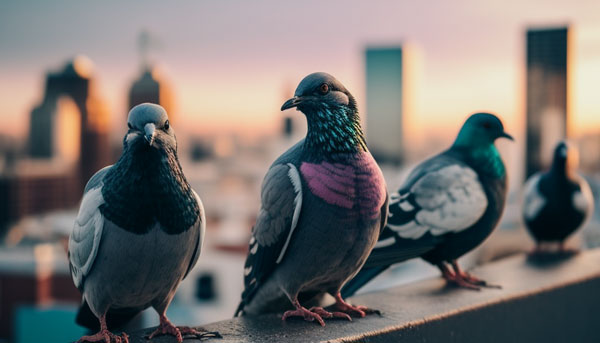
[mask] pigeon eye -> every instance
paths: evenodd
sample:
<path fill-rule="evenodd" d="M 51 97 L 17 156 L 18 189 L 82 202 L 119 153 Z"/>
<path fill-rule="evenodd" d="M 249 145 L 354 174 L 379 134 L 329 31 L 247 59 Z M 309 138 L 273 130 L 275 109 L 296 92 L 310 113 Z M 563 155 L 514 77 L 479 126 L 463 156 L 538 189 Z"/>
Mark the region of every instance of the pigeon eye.
<path fill-rule="evenodd" d="M 484 128 L 489 129 L 491 128 L 491 123 L 489 122 L 484 122 L 482 125 Z"/>
<path fill-rule="evenodd" d="M 319 89 L 322 94 L 325 94 L 329 92 L 329 88 L 328 84 L 325 83 L 321 85 Z"/>
<path fill-rule="evenodd" d="M 167 120 L 164 125 L 164 129 L 167 130 L 169 129 L 170 125 L 168 120 Z"/>

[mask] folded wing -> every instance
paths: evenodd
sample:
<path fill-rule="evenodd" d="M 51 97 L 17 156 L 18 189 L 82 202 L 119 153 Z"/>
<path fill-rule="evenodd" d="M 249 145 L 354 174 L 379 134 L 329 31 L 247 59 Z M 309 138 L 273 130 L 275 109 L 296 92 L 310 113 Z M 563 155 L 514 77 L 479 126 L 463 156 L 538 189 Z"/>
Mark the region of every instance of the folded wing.
<path fill-rule="evenodd" d="M 249 303 L 258 289 L 282 260 L 296 228 L 302 205 L 302 191 L 300 175 L 296 167 L 292 164 L 287 164 L 278 164 L 271 167 L 263 182 L 261 193 L 261 207 L 252 234 L 249 246 L 249 251 L 244 270 L 244 280 L 245 288 L 242 294 L 242 300 L 235 315 L 242 311 L 245 304 Z"/>

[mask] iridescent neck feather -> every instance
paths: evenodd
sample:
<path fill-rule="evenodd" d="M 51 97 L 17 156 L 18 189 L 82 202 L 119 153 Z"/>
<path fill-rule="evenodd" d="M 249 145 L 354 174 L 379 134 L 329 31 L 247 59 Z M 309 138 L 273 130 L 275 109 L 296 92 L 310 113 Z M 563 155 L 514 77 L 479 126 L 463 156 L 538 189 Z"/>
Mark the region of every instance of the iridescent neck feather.
<path fill-rule="evenodd" d="M 474 148 L 468 149 L 467 152 L 472 164 L 483 173 L 494 178 L 504 178 L 506 175 L 505 167 L 500 154 L 494 144 L 487 144 Z"/>
<path fill-rule="evenodd" d="M 327 104 L 323 104 L 323 106 L 307 114 L 308 130 L 304 145 L 307 153 L 312 156 L 321 158 L 340 153 L 355 153 L 361 151 L 367 151 L 364 135 L 360 123 L 360 119 L 356 110 L 343 106 L 339 106 L 333 107 Z"/>

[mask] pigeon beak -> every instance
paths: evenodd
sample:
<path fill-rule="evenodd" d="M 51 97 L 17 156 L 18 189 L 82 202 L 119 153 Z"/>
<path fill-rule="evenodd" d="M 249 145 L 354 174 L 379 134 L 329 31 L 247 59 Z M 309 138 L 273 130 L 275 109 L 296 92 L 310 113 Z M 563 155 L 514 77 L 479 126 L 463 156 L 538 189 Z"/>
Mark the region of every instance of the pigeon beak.
<path fill-rule="evenodd" d="M 281 111 L 285 111 L 284 110 L 296 107 L 303 101 L 303 98 L 301 97 L 295 96 L 291 98 L 284 103 L 281 108 Z"/>
<path fill-rule="evenodd" d="M 149 123 L 144 126 L 144 137 L 150 146 L 153 144 L 155 136 L 155 126 L 153 123 Z"/>
<path fill-rule="evenodd" d="M 512 141 L 514 141 L 514 138 L 509 134 L 505 132 L 502 132 L 500 135 L 500 137 L 506 138 Z"/>

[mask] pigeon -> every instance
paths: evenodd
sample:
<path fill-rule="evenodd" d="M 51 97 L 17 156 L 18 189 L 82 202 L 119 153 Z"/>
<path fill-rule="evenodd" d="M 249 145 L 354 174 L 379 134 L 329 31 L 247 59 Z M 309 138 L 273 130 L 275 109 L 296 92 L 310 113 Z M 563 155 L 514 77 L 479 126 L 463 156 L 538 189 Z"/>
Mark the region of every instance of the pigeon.
<path fill-rule="evenodd" d="M 535 252 L 544 252 L 544 244 L 551 243 L 558 243 L 560 250 L 565 252 L 564 243 L 565 239 L 583 225 L 590 216 L 593 210 L 593 197 L 588 182 L 576 172 L 577 164 L 577 150 L 564 141 L 560 141 L 556 146 L 551 167 L 548 171 L 535 173 L 527 181 L 525 187 L 523 209 L 523 216 L 526 227 L 537 243 Z"/>
<path fill-rule="evenodd" d="M 388 223 L 371 254 L 359 274 L 344 287 L 342 295 L 346 297 L 350 296 L 372 279 L 395 263 L 418 257 L 438 267 L 447 282 L 469 289 L 479 289 L 484 286 L 492 286 L 461 269 L 456 260 L 477 246 L 489 236 L 497 224 L 504 209 L 507 189 L 507 176 L 504 164 L 493 142 L 502 137 L 512 139 L 504 130 L 502 122 L 494 115 L 487 113 L 475 113 L 467 119 L 451 147 L 417 165 L 411 172 L 397 193 L 391 196 Z"/>
<path fill-rule="evenodd" d="M 149 337 L 167 334 L 175 336 L 178 342 L 183 342 L 183 335 L 203 335 L 190 327 L 176 327 L 167 318 L 165 314 L 179 284 L 195 265 L 200 254 L 205 228 L 205 216 L 201 200 L 186 180 L 177 157 L 177 144 L 173 128 L 169 124 L 166 111 L 159 105 L 145 103 L 132 108 L 128 116 L 128 130 L 123 140 L 123 152 L 116 164 L 101 169 L 88 180 L 69 242 L 68 251 L 70 269 L 73 281 L 83 295 L 83 302 L 78 318 L 80 323 L 90 323 L 85 314 L 92 314 L 99 320 L 100 330 L 96 335 L 83 337 L 77 342 L 128 342 L 128 336 L 124 333 L 117 335 L 110 332 L 107 322 L 119 327 L 146 308 L 153 307 L 160 315 L 160 325 Z"/>
<path fill-rule="evenodd" d="M 386 222 L 388 194 L 382 173 L 366 146 L 355 99 L 337 79 L 326 73 L 319 72 L 308 75 L 300 82 L 293 97 L 284 103 L 281 110 L 296 108 L 306 116 L 308 127 L 306 137 L 282 154 L 270 167 L 263 181 L 261 192 L 261 207 L 252 231 L 244 272 L 244 290 L 235 316 L 285 311 L 282 320 L 292 317 L 300 317 L 307 321 L 316 321 L 325 327 L 324 318 L 343 318 L 351 320 L 350 315 L 363 317 L 370 312 L 366 307 L 350 305 L 340 295 L 341 287 L 358 272 L 368 256 Z M 320 307 L 305 308 L 302 304 L 325 294 L 335 297 L 335 312 L 330 312 Z"/>

